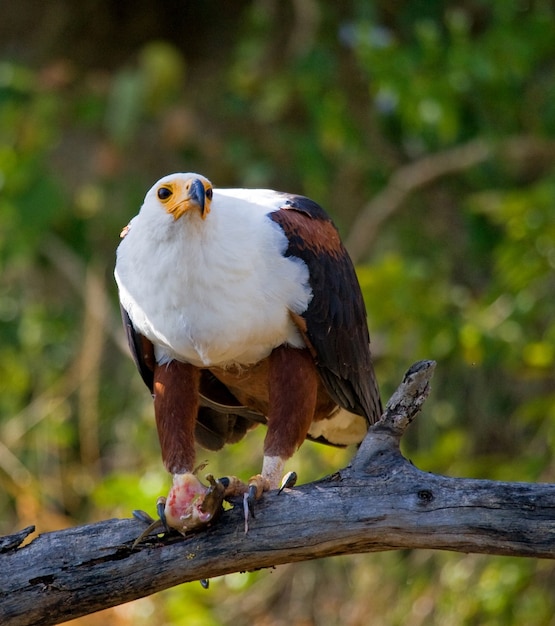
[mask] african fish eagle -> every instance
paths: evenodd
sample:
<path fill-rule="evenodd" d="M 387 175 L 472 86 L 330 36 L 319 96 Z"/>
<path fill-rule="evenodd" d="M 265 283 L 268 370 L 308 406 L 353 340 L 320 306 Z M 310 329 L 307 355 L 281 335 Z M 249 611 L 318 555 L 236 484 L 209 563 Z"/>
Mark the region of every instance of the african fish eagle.
<path fill-rule="evenodd" d="M 306 197 L 262 189 L 218 189 L 202 174 L 178 173 L 163 177 L 148 191 L 140 211 L 124 230 L 117 252 L 115 275 L 129 345 L 142 378 L 153 395 L 155 416 L 164 466 L 173 476 L 173 485 L 160 513 L 170 527 L 183 531 L 210 520 L 215 513 L 203 486 L 195 477 L 195 443 L 213 451 L 242 438 L 249 429 L 261 422 L 267 425 L 261 474 L 252 478 L 243 490 L 251 500 L 279 486 L 285 464 L 306 438 L 336 445 L 359 443 L 382 411 L 371 355 L 365 307 L 355 271 L 334 224 L 321 207 Z"/>

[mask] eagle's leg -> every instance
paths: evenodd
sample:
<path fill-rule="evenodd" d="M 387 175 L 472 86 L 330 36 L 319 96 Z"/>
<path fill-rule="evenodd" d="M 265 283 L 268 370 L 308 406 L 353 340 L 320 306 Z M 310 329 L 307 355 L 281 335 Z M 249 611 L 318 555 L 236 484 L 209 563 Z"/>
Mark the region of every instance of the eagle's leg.
<path fill-rule="evenodd" d="M 245 495 L 245 516 L 247 521 L 249 512 L 253 514 L 254 501 L 260 498 L 264 491 L 284 488 L 283 473 L 285 463 L 301 445 L 306 437 L 315 413 L 318 385 L 318 375 L 312 357 L 307 349 L 298 349 L 282 345 L 271 353 L 269 361 L 269 374 L 268 378 L 269 392 L 268 428 L 264 443 L 264 456 L 262 472 L 249 480 L 247 493 Z M 291 473 L 285 476 L 285 482 L 294 483 L 296 476 Z"/>
<path fill-rule="evenodd" d="M 173 483 L 167 498 L 159 499 L 157 505 L 158 513 L 164 525 L 185 532 L 207 523 L 221 510 L 224 488 L 219 482 L 207 477 L 211 485 L 207 487 L 201 483 L 196 474 L 203 466 L 195 469 L 195 443 L 194 432 L 198 406 L 200 371 L 194 366 L 174 360 L 166 364 L 156 366 L 154 373 L 154 408 L 163 461 L 166 468 L 173 476 Z"/>

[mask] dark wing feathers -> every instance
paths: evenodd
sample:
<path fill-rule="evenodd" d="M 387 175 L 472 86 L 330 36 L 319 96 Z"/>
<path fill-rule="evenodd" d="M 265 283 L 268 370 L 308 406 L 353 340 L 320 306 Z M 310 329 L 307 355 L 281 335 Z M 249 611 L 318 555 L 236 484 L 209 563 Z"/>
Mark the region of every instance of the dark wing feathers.
<path fill-rule="evenodd" d="M 306 311 L 301 316 L 304 321 L 299 327 L 314 355 L 321 378 L 333 399 L 343 408 L 360 415 L 364 415 L 371 424 L 381 417 L 382 408 L 370 353 L 366 311 L 362 295 L 352 262 L 340 239 L 338 232 L 332 221 L 319 205 L 305 197 L 284 194 L 284 203 L 282 208 L 269 214 L 270 218 L 281 226 L 289 241 L 285 256 L 294 256 L 303 260 L 308 267 L 313 296 Z"/>
<path fill-rule="evenodd" d="M 145 337 L 136 331 L 126 309 L 120 303 L 120 308 L 123 324 L 132 356 L 139 372 L 143 380 L 151 393 L 153 393 L 155 360 L 153 344 Z"/>

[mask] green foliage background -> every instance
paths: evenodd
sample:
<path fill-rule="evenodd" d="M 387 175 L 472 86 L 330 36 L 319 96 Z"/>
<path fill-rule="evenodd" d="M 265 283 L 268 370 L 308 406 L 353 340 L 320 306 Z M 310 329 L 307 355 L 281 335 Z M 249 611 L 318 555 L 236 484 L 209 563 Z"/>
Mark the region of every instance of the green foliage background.
<path fill-rule="evenodd" d="M 331 213 L 355 256 L 366 301 L 378 375 L 386 399 L 412 361 L 431 357 L 439 362 L 432 396 L 404 441 L 405 452 L 421 469 L 457 476 L 552 482 L 555 478 L 555 274 L 555 11 L 551 2 L 537 0 L 385 1 L 266 0 L 115 3 L 23 0 L 5 8 L 0 41 L 0 533 L 35 522 L 40 532 L 112 516 L 127 516 L 134 507 L 152 510 L 155 498 L 169 488 L 159 457 L 150 398 L 130 360 L 120 324 L 112 272 L 119 231 L 138 210 L 145 192 L 157 178 L 172 171 L 199 171 L 219 186 L 265 186 L 310 195 Z M 419 551 L 351 556 L 214 579 L 208 592 L 193 583 L 77 622 L 81 624 L 289 624 L 394 625 L 555 624 L 555 569 L 550 562 Z M 262 430 L 219 455 L 207 455 L 212 473 L 250 475 L 260 467 Z M 291 463 L 305 482 L 344 466 L 354 451 L 329 450 L 307 442 Z"/>

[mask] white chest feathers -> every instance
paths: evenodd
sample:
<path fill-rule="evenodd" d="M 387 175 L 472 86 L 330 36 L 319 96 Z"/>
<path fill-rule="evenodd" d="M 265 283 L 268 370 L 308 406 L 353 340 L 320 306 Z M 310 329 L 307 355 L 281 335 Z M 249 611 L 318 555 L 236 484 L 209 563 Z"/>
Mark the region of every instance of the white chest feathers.
<path fill-rule="evenodd" d="M 115 274 L 121 301 L 137 330 L 154 343 L 157 360 L 162 363 L 175 358 L 199 366 L 254 363 L 268 355 L 272 349 L 284 343 L 301 348 L 303 341 L 291 320 L 289 311 L 300 314 L 305 311 L 312 296 L 307 265 L 297 257 L 283 257 L 288 242 L 281 228 L 268 217 L 269 211 L 279 208 L 279 196 L 270 194 L 261 202 L 249 202 L 240 190 L 214 190 L 212 209 L 204 220 L 194 211 L 177 220 L 161 211 L 142 210 L 132 221 L 128 232 L 118 248 Z"/>

